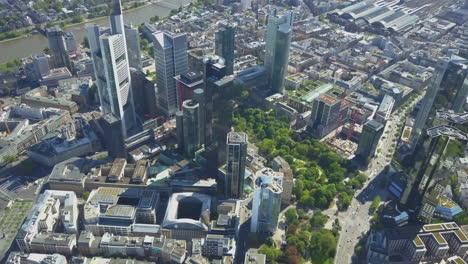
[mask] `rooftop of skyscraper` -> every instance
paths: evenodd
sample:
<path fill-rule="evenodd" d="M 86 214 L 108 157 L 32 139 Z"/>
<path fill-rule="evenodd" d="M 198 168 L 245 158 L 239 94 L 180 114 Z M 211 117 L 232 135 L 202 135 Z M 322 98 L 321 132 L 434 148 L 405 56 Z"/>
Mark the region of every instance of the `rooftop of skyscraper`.
<path fill-rule="evenodd" d="M 229 132 L 228 135 L 228 143 L 247 143 L 247 134 L 243 132 Z"/>

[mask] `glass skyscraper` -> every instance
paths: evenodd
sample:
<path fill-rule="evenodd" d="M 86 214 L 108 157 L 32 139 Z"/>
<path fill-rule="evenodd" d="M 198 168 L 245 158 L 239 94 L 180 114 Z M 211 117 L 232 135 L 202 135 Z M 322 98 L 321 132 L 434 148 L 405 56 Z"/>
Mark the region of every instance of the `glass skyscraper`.
<path fill-rule="evenodd" d="M 128 60 L 128 56 L 120 0 L 114 0 L 112 12 L 109 18 L 110 24 L 110 30 L 101 30 L 97 24 L 88 28 L 88 37 L 95 70 L 96 80 L 102 113 L 105 114 L 111 113 L 121 120 L 123 134 L 125 138 L 128 131 L 132 128 L 135 123 L 135 115 L 133 98 L 131 87 L 131 78 Z"/>
<path fill-rule="evenodd" d="M 282 14 L 278 14 L 277 10 L 275 9 L 270 12 L 268 19 L 266 40 L 265 59 L 265 66 L 267 73 L 269 87 L 275 92 L 284 93 L 284 79 L 287 72 L 289 56 L 289 51 L 291 39 L 294 14 L 288 11 Z"/>

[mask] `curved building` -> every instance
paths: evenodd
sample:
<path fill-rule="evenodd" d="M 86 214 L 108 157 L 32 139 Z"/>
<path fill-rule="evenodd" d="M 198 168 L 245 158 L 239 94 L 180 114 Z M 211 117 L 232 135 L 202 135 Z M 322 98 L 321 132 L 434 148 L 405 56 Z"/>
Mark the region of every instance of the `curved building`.
<path fill-rule="evenodd" d="M 171 195 L 162 225 L 163 228 L 172 230 L 170 235 L 172 238 L 196 237 L 203 235 L 209 230 L 211 203 L 211 196 L 204 194 L 188 192 L 182 193 L 175 193 Z"/>

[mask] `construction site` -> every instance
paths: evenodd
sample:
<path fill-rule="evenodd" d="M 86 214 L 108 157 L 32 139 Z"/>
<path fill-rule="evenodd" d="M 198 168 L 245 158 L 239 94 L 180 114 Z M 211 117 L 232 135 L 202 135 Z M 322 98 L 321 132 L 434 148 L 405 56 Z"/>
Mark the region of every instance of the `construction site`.
<path fill-rule="evenodd" d="M 362 130 L 362 125 L 366 119 L 366 115 L 367 111 L 362 110 L 355 106 L 350 106 L 349 104 L 345 106 L 349 109 L 346 111 L 340 111 L 340 113 L 337 124 L 337 128 L 335 130 L 321 140 L 324 142 L 338 153 L 343 157 L 347 159 L 352 159 L 355 155 L 358 145 L 360 137 Z"/>

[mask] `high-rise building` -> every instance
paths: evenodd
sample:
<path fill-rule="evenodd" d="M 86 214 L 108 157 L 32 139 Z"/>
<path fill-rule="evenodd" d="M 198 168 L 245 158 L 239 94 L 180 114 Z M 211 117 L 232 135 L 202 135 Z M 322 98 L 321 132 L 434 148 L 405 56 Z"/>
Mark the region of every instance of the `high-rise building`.
<path fill-rule="evenodd" d="M 122 130 L 125 138 L 135 123 L 135 114 L 132 89 L 131 88 L 131 78 L 125 36 L 120 0 L 114 0 L 112 12 L 109 18 L 111 27 L 110 30 L 101 31 L 98 25 L 88 27 L 88 36 L 91 52 L 93 59 L 102 114 L 112 113 L 121 120 Z"/>
<path fill-rule="evenodd" d="M 346 111 L 346 109 L 341 109 L 341 101 L 337 98 L 326 94 L 314 99 L 312 104 L 311 117 L 308 125 L 312 130 L 313 136 L 317 138 L 322 138 L 328 134 L 339 126 L 338 122 L 339 120 L 340 111 Z"/>
<path fill-rule="evenodd" d="M 282 189 L 283 189 L 281 201 L 283 205 L 288 205 L 291 203 L 291 199 L 292 191 L 294 184 L 293 173 L 288 162 L 283 158 L 280 156 L 278 156 L 273 159 L 272 166 L 273 170 L 277 172 L 283 173 L 283 180 Z"/>
<path fill-rule="evenodd" d="M 185 73 L 175 77 L 177 84 L 177 90 L 180 102 L 184 102 L 186 100 L 192 99 L 194 95 L 194 91 L 199 88 L 204 88 L 203 73 L 199 72 L 190 71 L 190 72 Z"/>
<path fill-rule="evenodd" d="M 269 13 L 268 20 L 266 37 L 265 60 L 264 66 L 265 65 L 268 77 L 268 83 L 274 92 L 284 93 L 284 79 L 287 72 L 289 57 L 289 53 L 294 15 L 292 12 L 286 12 L 280 16 L 275 8 Z"/>
<path fill-rule="evenodd" d="M 452 108 L 455 112 L 463 112 L 464 106 L 465 105 L 467 101 L 468 91 L 468 76 L 466 76 L 454 99 L 453 105 Z"/>
<path fill-rule="evenodd" d="M 226 176 L 227 197 L 232 198 L 238 199 L 243 197 L 244 186 L 245 170 L 247 150 L 247 145 L 248 143 L 246 134 L 242 132 L 229 132 L 227 135 L 227 153 Z"/>
<path fill-rule="evenodd" d="M 40 79 L 44 76 L 46 76 L 50 73 L 49 58 L 48 56 L 43 53 L 36 53 L 38 54 L 33 54 L 31 57 L 33 62 L 36 79 Z"/>
<path fill-rule="evenodd" d="M 108 152 L 109 156 L 116 158 L 126 158 L 127 154 L 125 146 L 124 138 L 122 130 L 121 120 L 117 118 L 113 113 L 109 113 L 102 116 L 100 123 L 102 127 L 104 136 L 103 139 L 105 145 Z"/>
<path fill-rule="evenodd" d="M 378 143 L 383 132 L 384 128 L 383 124 L 382 124 L 375 120 L 368 120 L 363 126 L 361 135 L 356 153 L 362 160 L 366 161 L 370 157 L 374 157 L 377 147 Z"/>
<path fill-rule="evenodd" d="M 67 67 L 71 70 L 71 66 L 69 57 L 63 31 L 59 26 L 55 26 L 47 29 L 46 33 L 49 45 L 49 48 L 52 56 L 53 64 L 54 68 Z"/>
<path fill-rule="evenodd" d="M 154 34 L 154 49 L 156 65 L 157 83 L 157 98 L 158 108 L 167 116 L 173 116 L 178 111 L 179 106 L 183 102 L 179 102 L 177 92 L 176 81 L 174 77 L 182 74 L 188 72 L 187 39 L 186 34 L 178 34 L 167 32 L 159 32 Z"/>
<path fill-rule="evenodd" d="M 140 49 L 139 33 L 137 28 L 131 25 L 125 25 L 124 27 L 127 50 L 129 66 L 138 70 L 142 70 L 141 54 Z"/>
<path fill-rule="evenodd" d="M 181 111 L 176 112 L 176 120 L 177 138 L 178 148 L 184 151 L 185 155 L 190 158 L 194 157 L 196 151 L 200 150 L 204 146 L 205 134 L 205 106 L 204 89 L 195 89 L 193 99 L 190 99 L 183 102 Z"/>
<path fill-rule="evenodd" d="M 138 103 L 135 104 L 135 110 L 138 115 L 142 117 L 146 115 L 157 116 L 155 84 L 150 80 L 146 76 L 144 72 L 135 68 L 131 68 L 131 85 L 133 92 L 134 101 Z"/>
<path fill-rule="evenodd" d="M 69 53 L 74 52 L 76 51 L 77 47 L 75 38 L 73 33 L 71 32 L 68 32 L 64 33 L 64 38 L 66 46 L 66 48 Z"/>
<path fill-rule="evenodd" d="M 275 232 L 277 228 L 279 215 L 281 210 L 282 182 L 282 177 L 271 176 L 267 175 L 263 175 L 256 178 L 252 203 L 252 214 L 250 231 L 258 233 L 267 233 L 271 234 Z"/>
<path fill-rule="evenodd" d="M 204 58 L 204 74 L 206 106 L 206 125 L 205 148 L 209 154 L 210 164 L 213 168 L 221 166 L 226 163 L 226 134 L 231 131 L 232 123 L 232 118 L 233 104 L 231 100 L 233 97 L 233 81 L 234 79 L 232 75 L 226 76 L 224 61 L 221 57 L 214 55 L 210 55 Z"/>
<path fill-rule="evenodd" d="M 232 24 L 220 23 L 219 28 L 215 35 L 215 51 L 216 55 L 221 56 L 225 61 L 226 70 L 226 74 L 229 75 L 233 74 L 234 70 L 235 50 L 235 26 Z"/>

